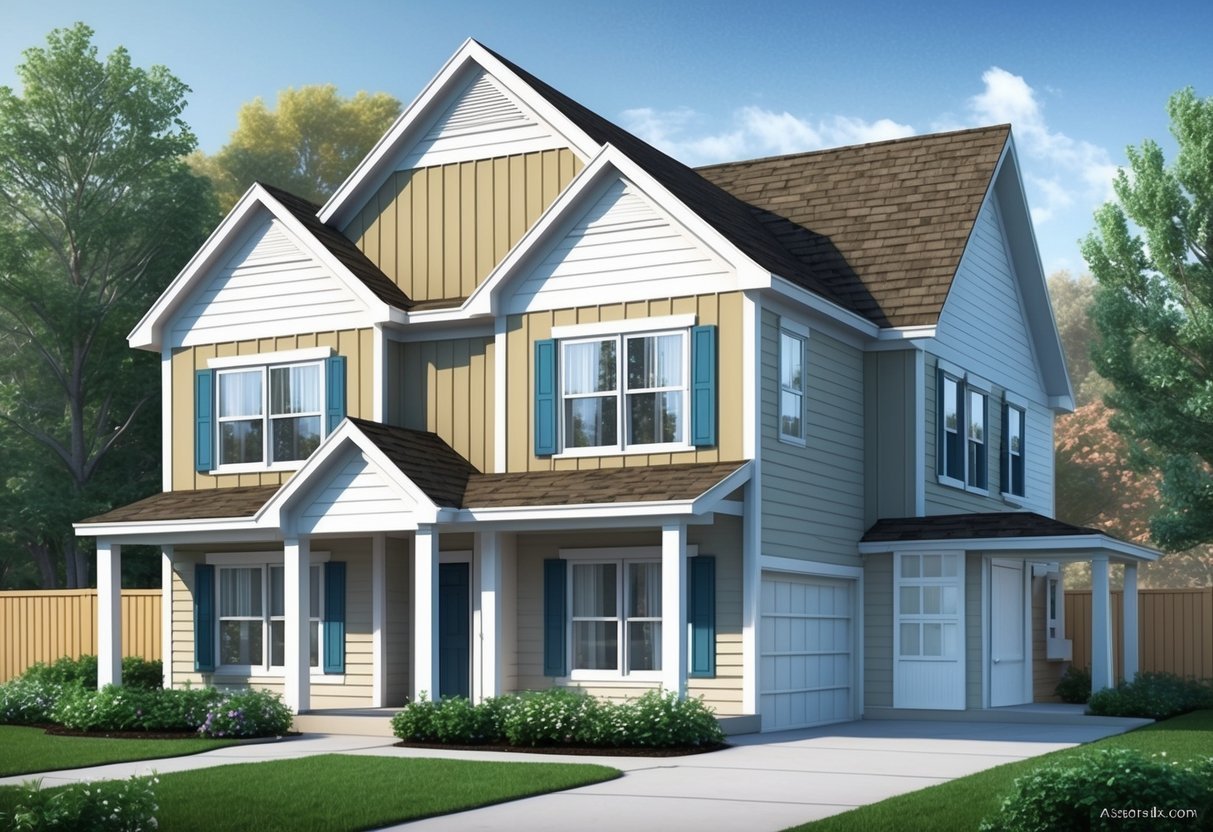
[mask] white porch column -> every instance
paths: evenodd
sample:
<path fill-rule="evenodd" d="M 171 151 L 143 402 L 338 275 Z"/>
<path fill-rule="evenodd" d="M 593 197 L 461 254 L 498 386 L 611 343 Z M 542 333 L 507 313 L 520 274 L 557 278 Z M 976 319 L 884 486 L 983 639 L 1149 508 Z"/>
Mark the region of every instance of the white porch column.
<path fill-rule="evenodd" d="M 478 532 L 475 536 L 475 554 L 479 567 L 479 610 L 477 635 L 479 639 L 479 661 L 473 664 L 478 676 L 472 686 L 473 695 L 476 702 L 500 695 L 502 691 L 501 668 L 502 664 L 501 647 L 502 613 L 501 605 L 502 567 L 501 538 L 499 532 Z"/>
<path fill-rule="evenodd" d="M 386 624 L 386 539 L 384 534 L 374 534 L 372 538 L 372 565 L 371 602 L 372 628 L 372 707 L 383 707 L 385 702 Z"/>
<path fill-rule="evenodd" d="M 310 709 L 310 542 L 307 537 L 285 539 L 284 545 L 284 653 L 284 695 L 285 703 L 296 713 L 304 713 Z"/>
<path fill-rule="evenodd" d="M 98 641 L 98 687 L 109 684 L 120 685 L 122 653 L 121 642 L 121 546 L 106 539 L 97 539 Z"/>
<path fill-rule="evenodd" d="M 1127 681 L 1133 681 L 1139 669 L 1137 563 L 1126 563 L 1124 569 L 1122 632 L 1122 676 Z"/>
<path fill-rule="evenodd" d="M 1092 561 L 1092 597 L 1091 662 L 1092 692 L 1114 687 L 1112 644 L 1112 622 L 1109 583 L 1109 562 L 1107 556 L 1096 556 Z"/>
<path fill-rule="evenodd" d="M 752 480 L 744 487 L 742 594 L 742 714 L 757 714 L 759 701 L 758 689 L 759 611 L 761 596 L 761 508 L 757 500 L 759 469 L 755 466 Z"/>
<path fill-rule="evenodd" d="M 686 532 L 686 522 L 679 521 L 663 525 L 662 530 L 662 673 L 662 685 L 666 692 L 674 692 L 681 698 L 685 696 L 687 679 L 688 637 L 686 578 L 687 565 Z"/>
<path fill-rule="evenodd" d="M 425 691 L 431 700 L 439 699 L 439 676 L 438 607 L 439 535 L 432 525 L 423 524 L 418 527 L 414 537 L 413 578 L 413 602 L 414 610 L 413 633 L 413 672 L 412 685 L 414 701 Z"/>
<path fill-rule="evenodd" d="M 162 585 L 161 608 L 161 656 L 163 675 L 162 683 L 164 688 L 169 689 L 173 687 L 173 644 L 172 640 L 173 584 L 173 546 L 162 546 L 161 561 L 161 579 Z"/>

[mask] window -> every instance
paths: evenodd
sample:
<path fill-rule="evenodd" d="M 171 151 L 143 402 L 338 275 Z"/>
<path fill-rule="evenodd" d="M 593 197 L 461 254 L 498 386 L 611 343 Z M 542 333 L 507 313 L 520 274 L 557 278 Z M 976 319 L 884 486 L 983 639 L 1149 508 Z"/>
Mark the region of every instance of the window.
<path fill-rule="evenodd" d="M 687 398 L 688 356 L 686 332 L 664 332 L 561 341 L 561 364 L 562 434 L 564 450 L 617 450 L 663 445 L 685 445 L 687 441 Z"/>
<path fill-rule="evenodd" d="M 1026 485 L 1025 478 L 1025 433 L 1026 417 L 1025 408 L 1009 403 L 1004 404 L 1003 450 L 1002 459 L 1002 490 L 1004 494 L 1019 497 L 1025 496 Z"/>
<path fill-rule="evenodd" d="M 267 671 L 285 667 L 285 612 L 284 567 L 280 565 L 219 567 L 219 663 L 230 668 Z M 320 665 L 320 623 L 322 619 L 322 590 L 323 570 L 320 565 L 311 565 L 310 570 L 310 666 L 318 669 Z"/>
<path fill-rule="evenodd" d="M 805 441 L 804 409 L 805 391 L 804 382 L 805 338 L 782 329 L 780 335 L 780 393 L 779 432 L 780 438 L 801 442 Z"/>
<path fill-rule="evenodd" d="M 899 656 L 926 659 L 955 659 L 959 654 L 959 629 L 961 586 L 959 555 L 955 554 L 900 555 L 900 578 L 898 586 Z"/>
<path fill-rule="evenodd" d="M 937 376 L 937 399 L 939 419 L 937 438 L 938 475 L 941 482 L 955 487 L 984 492 L 988 490 L 988 396 L 985 383 L 946 368 L 941 360 Z"/>
<path fill-rule="evenodd" d="M 626 674 L 661 670 L 661 609 L 662 601 L 661 568 L 659 561 L 622 560 L 610 562 L 572 562 L 570 571 L 573 671 L 602 671 Z"/>
<path fill-rule="evenodd" d="M 322 363 L 317 362 L 282 366 L 258 367 L 217 371 L 218 466 L 289 462 L 306 459 L 319 444 L 323 434 Z"/>

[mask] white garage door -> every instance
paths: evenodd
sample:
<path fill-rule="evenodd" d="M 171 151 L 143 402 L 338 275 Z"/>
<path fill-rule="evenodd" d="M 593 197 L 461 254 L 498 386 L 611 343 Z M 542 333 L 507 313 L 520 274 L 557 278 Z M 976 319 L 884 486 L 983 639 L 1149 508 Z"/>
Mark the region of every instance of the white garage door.
<path fill-rule="evenodd" d="M 853 719 L 853 581 L 765 573 L 762 583 L 760 669 L 762 731 L 774 731 Z"/>

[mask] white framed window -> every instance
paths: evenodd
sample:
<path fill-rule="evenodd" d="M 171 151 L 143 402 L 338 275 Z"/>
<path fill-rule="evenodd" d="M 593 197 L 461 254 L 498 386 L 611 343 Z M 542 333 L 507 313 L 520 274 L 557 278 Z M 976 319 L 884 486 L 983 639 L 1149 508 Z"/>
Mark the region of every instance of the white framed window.
<path fill-rule="evenodd" d="M 983 491 L 988 488 L 988 468 L 987 430 L 988 418 L 987 395 L 983 392 L 970 386 L 967 389 L 968 402 L 966 423 L 967 427 L 966 450 L 966 486 Z"/>
<path fill-rule="evenodd" d="M 681 330 L 561 340 L 560 349 L 561 446 L 565 454 L 660 450 L 687 446 L 689 422 L 688 402 L 689 354 L 688 331 Z"/>
<path fill-rule="evenodd" d="M 304 460 L 317 448 L 324 434 L 324 364 L 313 362 L 221 369 L 216 370 L 216 395 L 217 465 L 219 469 L 246 469 L 294 463 Z"/>
<path fill-rule="evenodd" d="M 1002 491 L 1005 496 L 1024 497 L 1026 493 L 1026 469 L 1025 464 L 1026 442 L 1026 408 L 1008 401 L 1004 402 L 1003 414 L 1004 422 L 1004 441 L 1002 457 Z"/>
<path fill-rule="evenodd" d="M 280 564 L 259 564 L 255 565 L 218 565 L 218 663 L 220 672 L 255 673 L 282 673 L 285 663 L 285 606 L 284 567 Z M 310 598 L 309 609 L 310 629 L 309 662 L 314 671 L 320 670 L 320 634 L 323 615 L 323 567 L 313 563 L 310 567 Z"/>
<path fill-rule="evenodd" d="M 779 366 L 780 382 L 779 433 L 780 439 L 790 441 L 795 444 L 803 444 L 805 440 L 805 367 L 806 339 L 800 335 L 781 328 L 780 335 L 780 362 Z"/>
<path fill-rule="evenodd" d="M 937 372 L 937 472 L 940 483 L 984 494 L 988 493 L 988 435 L 989 417 L 988 408 L 989 384 L 974 376 L 967 375 L 940 360 Z"/>
<path fill-rule="evenodd" d="M 961 615 L 960 554 L 904 554 L 899 556 L 900 570 L 898 585 L 898 657 L 903 658 L 953 661 L 959 657 Z"/>
<path fill-rule="evenodd" d="M 571 618 L 571 678 L 657 678 L 662 666 L 662 589 L 660 561 L 647 559 L 579 560 L 570 561 L 569 586 Z"/>

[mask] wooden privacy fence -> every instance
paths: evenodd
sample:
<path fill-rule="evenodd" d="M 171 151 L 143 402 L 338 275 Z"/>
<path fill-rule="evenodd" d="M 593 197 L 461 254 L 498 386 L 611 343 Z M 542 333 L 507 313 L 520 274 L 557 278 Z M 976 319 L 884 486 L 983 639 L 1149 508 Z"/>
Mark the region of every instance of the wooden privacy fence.
<path fill-rule="evenodd" d="M 97 592 L 94 588 L 77 590 L 9 591 L 0 592 L 0 683 L 14 678 L 35 662 L 48 663 L 65 656 L 76 657 L 97 652 Z M 122 656 L 136 655 L 148 659 L 161 659 L 161 589 L 139 590 L 128 589 L 121 592 Z"/>
<path fill-rule="evenodd" d="M 1213 587 L 1195 589 L 1139 589 L 1138 613 L 1139 671 L 1167 672 L 1200 679 L 1213 679 Z M 1091 590 L 1067 590 L 1065 594 L 1065 635 L 1073 641 L 1073 667 L 1089 668 L 1091 663 Z M 1121 662 L 1123 595 L 1122 591 L 1112 591 L 1114 678 L 1121 678 Z"/>

